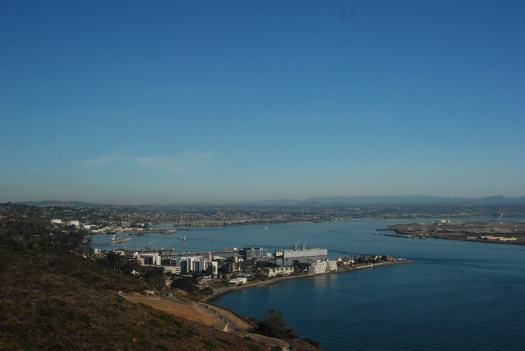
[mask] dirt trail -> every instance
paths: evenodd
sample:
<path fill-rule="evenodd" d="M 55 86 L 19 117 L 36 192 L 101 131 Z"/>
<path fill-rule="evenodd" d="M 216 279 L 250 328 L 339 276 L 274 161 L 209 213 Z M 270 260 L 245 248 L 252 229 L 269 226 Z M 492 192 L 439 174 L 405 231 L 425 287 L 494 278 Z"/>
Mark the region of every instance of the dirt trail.
<path fill-rule="evenodd" d="M 225 309 L 202 302 L 198 302 L 190 300 L 173 297 L 148 296 L 136 293 L 122 295 L 122 297 L 127 300 L 134 303 L 141 303 L 175 316 L 209 325 L 221 330 L 228 324 L 228 328 L 239 331 L 248 331 L 255 326 L 248 321 Z"/>
<path fill-rule="evenodd" d="M 148 296 L 137 293 L 119 295 L 130 302 L 143 304 L 172 315 L 211 326 L 219 330 L 223 330 L 234 333 L 242 337 L 247 337 L 266 344 L 271 347 L 278 346 L 285 349 L 289 347 L 289 343 L 283 340 L 273 338 L 250 332 L 254 328 L 254 324 L 250 321 L 246 320 L 232 312 L 220 307 L 202 302 L 176 297 L 170 297 Z M 224 329 L 227 324 L 227 330 Z"/>
<path fill-rule="evenodd" d="M 147 296 L 136 293 L 122 295 L 123 298 L 131 302 L 144 304 L 167 313 L 173 315 L 186 319 L 217 327 L 224 327 L 224 324 L 219 317 L 205 310 L 205 308 L 194 303 L 188 302 L 181 299 L 171 298 L 165 298 L 157 296 Z"/>

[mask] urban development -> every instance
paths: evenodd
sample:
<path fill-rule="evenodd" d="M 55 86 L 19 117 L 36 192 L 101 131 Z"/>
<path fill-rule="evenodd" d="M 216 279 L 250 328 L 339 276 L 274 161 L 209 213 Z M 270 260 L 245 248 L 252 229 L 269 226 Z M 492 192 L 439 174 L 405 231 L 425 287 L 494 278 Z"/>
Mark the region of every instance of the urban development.
<path fill-rule="evenodd" d="M 101 213 L 96 210 L 40 207 L 15 204 L 0 205 L 0 237 L 5 260 L 3 274 L 8 274 L 0 291 L 11 297 L 0 308 L 8 309 L 13 316 L 25 310 L 27 305 L 19 305 L 20 301 L 25 301 L 28 293 L 21 291 L 17 299 L 12 287 L 22 275 L 15 273 L 27 265 L 42 272 L 26 284 L 53 286 L 65 279 L 60 293 L 73 289 L 74 283 L 64 283 L 74 276 L 88 282 L 89 289 L 100 285 L 87 300 L 105 292 L 117 295 L 119 299 L 132 303 L 147 306 L 188 322 L 205 325 L 222 334 L 214 336 L 212 340 L 222 340 L 226 335 L 255 343 L 246 349 L 265 349 L 270 348 L 304 350 L 317 350 L 319 346 L 315 341 L 298 339 L 294 331 L 284 325 L 281 314 L 270 310 L 263 321 L 255 321 L 241 317 L 226 309 L 213 304 L 214 298 L 234 290 L 271 284 L 282 280 L 316 276 L 379 266 L 408 263 L 408 260 L 382 255 L 355 255 L 347 257 L 334 257 L 324 248 L 311 248 L 297 242 L 290 247 L 272 250 L 261 247 L 228 248 L 203 252 L 180 252 L 177 248 L 155 249 L 124 249 L 125 244 L 134 236 L 142 236 L 149 231 L 177 237 L 183 242 L 191 229 L 175 225 L 158 225 L 151 222 L 139 222 L 122 212 L 114 218 L 86 216 L 85 213 Z M 90 241 L 94 235 L 102 235 L 107 238 L 111 249 L 103 250 L 91 248 Z M 22 330 L 25 319 L 10 319 L 0 322 L 0 327 Z M 61 269 L 74 270 L 65 276 L 54 271 L 59 260 Z M 33 301 L 46 298 L 33 293 Z M 245 343 L 233 338 L 226 343 Z M 160 342 L 163 338 L 156 336 L 155 343 Z M 95 314 L 96 308 L 84 313 Z M 53 273 L 52 278 L 47 278 L 50 269 Z M 72 302 L 69 298 L 66 305 L 71 306 Z M 82 303 L 79 308 L 85 309 L 86 304 Z M 55 248 L 49 252 L 46 247 Z M 36 287 L 30 291 L 39 291 Z"/>
<path fill-rule="evenodd" d="M 156 315 L 153 311 L 160 311 L 172 317 L 179 333 L 183 330 L 197 330 L 204 335 L 195 335 L 194 344 L 185 344 L 184 349 L 227 349 L 233 344 L 242 349 L 319 350 L 319 344 L 313 340 L 299 338 L 293 329 L 288 328 L 279 312 L 269 311 L 263 320 L 257 321 L 243 317 L 213 303 L 214 299 L 224 294 L 240 289 L 263 286 L 286 280 L 346 272 L 368 268 L 410 263 L 408 259 L 377 253 L 336 256 L 324 247 L 309 247 L 302 242 L 290 243 L 289 247 L 246 246 L 190 251 L 182 249 L 195 227 L 239 224 L 249 210 L 200 208 L 175 212 L 167 211 L 118 208 L 46 206 L 7 203 L 0 205 L 0 271 L 3 281 L 0 292 L 5 297 L 0 312 L 11 317 L 0 322 L 0 328 L 15 334 L 38 321 L 25 322 L 38 300 L 42 309 L 62 295 L 64 305 L 77 310 L 72 314 L 59 314 L 67 319 L 58 324 L 67 323 L 71 328 L 83 330 L 85 321 L 102 318 L 120 323 L 126 313 L 137 314 L 136 308 L 150 308 L 141 312 L 145 317 L 128 325 L 136 335 L 124 349 L 137 346 L 168 345 L 172 340 L 144 322 L 154 320 L 161 324 L 166 315 Z M 476 222 L 443 219 L 436 221 L 393 225 L 371 234 L 417 239 L 433 238 L 518 244 L 523 243 L 523 223 L 503 220 L 500 213 L 498 221 Z M 250 214 L 266 229 L 265 224 L 280 223 L 284 218 L 307 221 L 350 219 L 337 216 L 319 217 L 319 210 L 296 210 L 291 213 L 284 209 L 260 209 Z M 127 242 L 151 234 L 177 238 L 181 246 L 150 249 L 146 247 L 127 248 Z M 104 249 L 93 247 L 92 240 L 95 236 L 106 238 Z M 71 333 L 57 327 L 64 341 L 72 336 L 81 337 L 82 333 Z M 31 280 L 22 280 L 26 270 L 36 271 Z M 45 336 L 34 334 L 33 339 L 45 344 Z M 105 338 L 93 339 L 89 343 L 104 345 Z M 40 286 L 45 286 L 50 296 L 38 293 Z M 44 330 L 48 321 L 41 320 Z M 101 336 L 110 331 L 100 330 Z M 198 328 L 193 323 L 210 329 Z M 70 343 L 76 346 L 80 339 Z"/>

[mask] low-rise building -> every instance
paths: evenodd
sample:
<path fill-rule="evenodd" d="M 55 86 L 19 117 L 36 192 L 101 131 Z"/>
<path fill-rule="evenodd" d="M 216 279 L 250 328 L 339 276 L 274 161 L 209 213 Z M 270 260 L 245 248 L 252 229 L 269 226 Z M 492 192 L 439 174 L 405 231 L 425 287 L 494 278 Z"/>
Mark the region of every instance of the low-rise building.
<path fill-rule="evenodd" d="M 212 281 L 212 277 L 208 275 L 204 276 L 202 276 L 197 280 L 199 281 L 199 285 L 209 285 Z"/>
<path fill-rule="evenodd" d="M 234 278 L 228 281 L 229 284 L 238 285 L 242 285 L 246 284 L 248 279 L 244 277 L 236 277 L 238 278 Z"/>
<path fill-rule="evenodd" d="M 504 241 L 517 241 L 517 238 L 515 237 L 509 237 L 497 236 L 489 235 L 485 235 L 480 237 L 483 239 L 489 240 Z"/>
<path fill-rule="evenodd" d="M 133 257 L 138 260 L 141 265 L 151 265 L 160 266 L 161 264 L 161 255 L 157 252 L 148 252 L 140 253 L 136 252 Z"/>
<path fill-rule="evenodd" d="M 284 267 L 275 267 L 267 268 L 265 269 L 267 277 L 271 278 L 272 277 L 279 276 L 277 275 L 287 276 L 293 273 L 294 271 L 294 267 L 290 266 L 291 267 L 286 267 L 282 266 Z"/>
<path fill-rule="evenodd" d="M 80 221 L 78 220 L 70 220 L 68 223 L 69 227 L 70 226 L 80 227 Z"/>
<path fill-rule="evenodd" d="M 179 266 L 162 266 L 164 273 L 169 273 L 179 275 L 181 274 L 181 267 Z"/>

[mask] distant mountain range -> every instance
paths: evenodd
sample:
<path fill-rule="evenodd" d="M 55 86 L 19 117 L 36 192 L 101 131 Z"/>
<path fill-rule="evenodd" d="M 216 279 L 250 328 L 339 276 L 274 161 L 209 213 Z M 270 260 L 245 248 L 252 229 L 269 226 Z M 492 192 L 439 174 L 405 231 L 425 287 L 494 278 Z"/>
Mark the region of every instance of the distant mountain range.
<path fill-rule="evenodd" d="M 489 206 L 510 205 L 525 206 L 525 197 L 512 197 L 496 196 L 480 198 L 452 197 L 423 196 L 419 195 L 413 195 L 411 196 L 353 196 L 347 197 L 343 196 L 337 197 L 318 197 L 305 200 L 312 203 L 351 205 L 416 205 L 420 204 L 429 205 L 468 205 Z"/>
<path fill-rule="evenodd" d="M 377 206 L 384 205 L 388 206 L 403 205 L 429 205 L 484 206 L 525 206 L 525 196 L 521 197 L 513 197 L 497 196 L 478 198 L 454 197 L 446 197 L 415 195 L 407 195 L 405 196 L 330 196 L 316 197 L 300 200 L 285 199 L 229 203 L 208 203 L 186 204 L 182 203 L 160 204 L 126 205 L 104 204 L 75 201 L 39 201 L 23 202 L 26 204 L 40 206 L 57 206 L 83 208 L 93 207 L 98 208 L 134 208 L 155 209 L 183 207 L 194 207 L 223 206 L 227 207 L 246 206 Z"/>
<path fill-rule="evenodd" d="M 135 205 L 126 205 L 128 206 L 123 205 L 109 204 L 93 203 L 78 201 L 71 201 L 49 200 L 45 200 L 41 201 L 30 201 L 22 202 L 23 204 L 37 206 L 45 206 L 43 207 L 52 206 L 66 207 L 83 208 L 112 208 L 133 207 L 138 207 Z"/>
<path fill-rule="evenodd" d="M 525 197 L 510 197 L 498 196 L 479 198 L 453 197 L 424 196 L 422 195 L 403 195 L 401 196 L 333 196 L 315 197 L 302 200 L 292 200 L 288 199 L 261 201 L 246 203 L 242 205 L 277 206 L 351 206 L 368 206 L 391 205 L 454 205 L 477 206 L 525 206 Z"/>

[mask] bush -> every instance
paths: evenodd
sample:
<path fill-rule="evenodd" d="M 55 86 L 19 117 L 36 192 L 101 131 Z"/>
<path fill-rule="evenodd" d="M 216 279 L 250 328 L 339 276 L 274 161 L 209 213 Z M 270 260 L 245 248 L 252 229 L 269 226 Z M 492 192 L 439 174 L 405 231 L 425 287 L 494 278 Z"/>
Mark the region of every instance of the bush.
<path fill-rule="evenodd" d="M 269 310 L 266 315 L 264 319 L 258 323 L 256 330 L 259 333 L 268 336 L 283 339 L 293 339 L 298 337 L 295 331 L 287 326 L 282 316 L 281 312 L 273 310 Z"/>
<path fill-rule="evenodd" d="M 182 277 L 172 281 L 171 286 L 173 288 L 175 288 L 183 290 L 191 293 L 197 291 L 199 288 L 197 279 L 192 277 Z"/>

